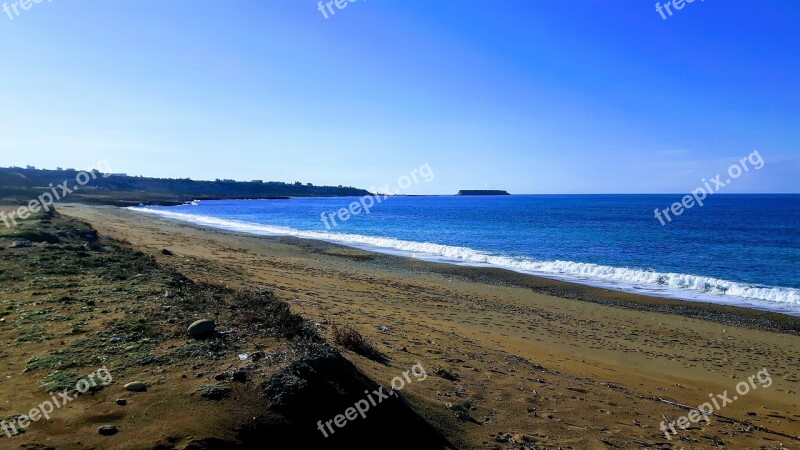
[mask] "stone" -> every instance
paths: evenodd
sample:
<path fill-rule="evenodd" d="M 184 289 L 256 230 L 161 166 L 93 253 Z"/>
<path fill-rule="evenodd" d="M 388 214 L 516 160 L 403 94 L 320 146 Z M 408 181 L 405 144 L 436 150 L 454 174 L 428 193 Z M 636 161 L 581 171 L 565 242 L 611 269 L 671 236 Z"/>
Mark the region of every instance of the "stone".
<path fill-rule="evenodd" d="M 24 239 L 20 240 L 18 240 L 12 241 L 10 248 L 22 248 L 31 247 L 32 245 L 31 241 Z"/>
<path fill-rule="evenodd" d="M 103 436 L 111 436 L 117 434 L 119 430 L 116 426 L 110 425 L 103 425 L 105 426 L 100 426 L 98 429 L 99 434 Z"/>
<path fill-rule="evenodd" d="M 202 337 L 210 334 L 214 332 L 216 327 L 215 321 L 208 319 L 204 319 L 193 322 L 188 329 L 188 333 L 192 336 L 196 338 Z"/>
<path fill-rule="evenodd" d="M 242 382 L 242 383 L 247 381 L 247 374 L 244 370 L 238 369 L 239 370 L 234 370 L 231 374 L 231 380 L 235 382 Z"/>
<path fill-rule="evenodd" d="M 126 384 L 124 387 L 125 390 L 132 392 L 144 392 L 147 390 L 147 386 L 144 382 L 138 381 L 137 381 Z"/>

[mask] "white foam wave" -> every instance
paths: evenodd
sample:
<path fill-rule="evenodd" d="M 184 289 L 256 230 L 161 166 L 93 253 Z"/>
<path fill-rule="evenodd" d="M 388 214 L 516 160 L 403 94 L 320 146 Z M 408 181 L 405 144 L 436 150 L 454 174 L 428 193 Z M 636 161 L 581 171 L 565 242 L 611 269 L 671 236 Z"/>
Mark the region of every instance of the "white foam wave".
<path fill-rule="evenodd" d="M 708 296 L 716 296 L 754 301 L 755 306 L 769 307 L 767 303 L 779 309 L 787 309 L 800 312 L 800 289 L 747 284 L 703 276 L 675 273 L 668 273 L 632 268 L 626 268 L 568 261 L 544 261 L 490 254 L 469 248 L 360 235 L 298 230 L 286 227 L 258 224 L 198 215 L 136 207 L 128 209 L 144 213 L 149 213 L 212 227 L 256 234 L 281 235 L 320 240 L 375 249 L 382 249 L 424 259 L 444 260 L 457 263 L 498 267 L 520 272 L 552 277 L 627 290 L 643 290 L 676 297 L 709 300 Z"/>

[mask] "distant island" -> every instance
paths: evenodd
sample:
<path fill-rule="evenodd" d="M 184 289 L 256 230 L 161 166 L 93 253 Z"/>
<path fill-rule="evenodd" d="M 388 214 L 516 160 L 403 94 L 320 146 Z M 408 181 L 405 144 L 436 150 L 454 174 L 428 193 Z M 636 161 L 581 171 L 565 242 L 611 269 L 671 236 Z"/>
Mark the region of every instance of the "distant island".
<path fill-rule="evenodd" d="M 461 190 L 455 195 L 462 196 L 495 196 L 500 195 L 507 196 L 511 194 L 504 190 Z"/>
<path fill-rule="evenodd" d="M 219 179 L 212 181 L 198 181 L 187 178 L 175 179 L 154 178 L 121 174 L 105 174 L 74 190 L 65 201 L 122 206 L 149 205 L 178 205 L 195 200 L 284 199 L 294 197 L 338 197 L 371 195 L 368 191 L 352 187 L 340 186 L 316 186 L 310 183 L 267 181 L 258 180 L 242 181 Z M 69 186 L 76 187 L 75 181 L 80 171 L 73 169 L 46 170 L 29 166 L 25 168 L 18 167 L 0 168 L 0 200 L 13 201 L 35 198 L 43 192 L 49 191 L 51 187 L 69 180 Z"/>

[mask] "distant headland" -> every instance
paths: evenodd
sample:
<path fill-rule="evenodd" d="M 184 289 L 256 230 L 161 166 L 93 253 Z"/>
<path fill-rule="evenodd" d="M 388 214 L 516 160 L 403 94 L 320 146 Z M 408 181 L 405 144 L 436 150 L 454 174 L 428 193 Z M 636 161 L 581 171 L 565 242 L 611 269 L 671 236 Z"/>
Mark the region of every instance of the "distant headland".
<path fill-rule="evenodd" d="M 72 189 L 69 199 L 75 203 L 109 204 L 123 207 L 143 204 L 172 206 L 198 200 L 285 199 L 295 197 L 339 197 L 372 195 L 368 191 L 348 186 L 317 186 L 310 183 L 295 182 L 291 183 L 258 180 L 246 181 L 237 181 L 230 179 L 217 179 L 213 181 L 192 180 L 188 178 L 174 179 L 153 178 L 116 173 L 98 177 L 79 189 Z M 0 200 L 11 201 L 21 201 L 36 197 L 53 186 L 70 179 L 72 187 L 80 171 L 73 169 L 46 170 L 29 166 L 25 168 L 18 167 L 0 168 Z"/>
<path fill-rule="evenodd" d="M 462 196 L 493 196 L 502 195 L 507 196 L 511 194 L 504 190 L 461 190 L 455 195 Z"/>

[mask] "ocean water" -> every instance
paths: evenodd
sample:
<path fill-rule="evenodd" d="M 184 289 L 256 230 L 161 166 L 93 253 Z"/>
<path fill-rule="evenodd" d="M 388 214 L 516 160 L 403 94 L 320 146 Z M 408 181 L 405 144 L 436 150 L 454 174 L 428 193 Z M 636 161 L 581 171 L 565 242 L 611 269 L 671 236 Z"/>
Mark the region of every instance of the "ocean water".
<path fill-rule="evenodd" d="M 284 235 L 323 240 L 422 259 L 469 265 L 490 266 L 618 290 L 698 301 L 714 302 L 800 315 L 800 195 L 717 195 L 706 200 L 704 207 L 694 207 L 664 226 L 654 217 L 654 208 L 665 209 L 682 197 L 678 195 L 534 195 L 499 197 L 390 197 L 375 205 L 368 214 L 355 215 L 328 230 L 320 217 L 346 207 L 357 198 L 299 198 L 288 200 L 204 201 L 177 207 L 141 207 L 134 210 L 224 229 L 270 235 Z"/>

